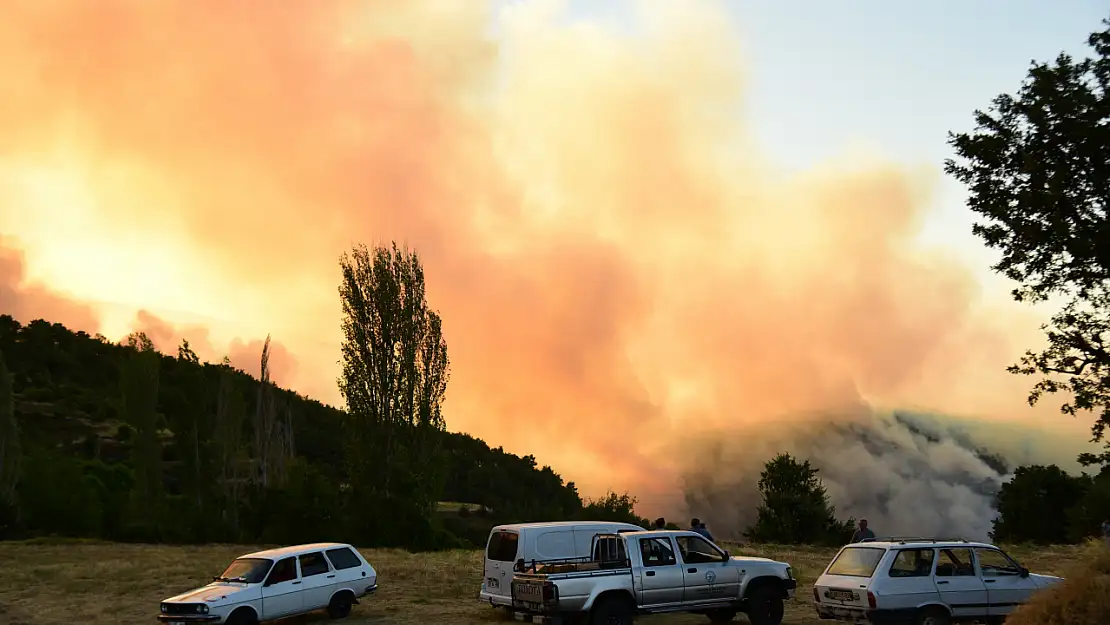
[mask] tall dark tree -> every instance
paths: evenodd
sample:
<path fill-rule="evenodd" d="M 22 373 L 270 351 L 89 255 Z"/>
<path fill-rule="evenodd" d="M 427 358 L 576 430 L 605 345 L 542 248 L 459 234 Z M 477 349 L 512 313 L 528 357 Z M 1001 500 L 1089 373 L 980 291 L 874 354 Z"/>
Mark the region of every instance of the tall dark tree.
<path fill-rule="evenodd" d="M 126 343 L 129 350 L 121 369 L 122 405 L 124 418 L 135 430 L 133 446 L 133 464 L 136 478 L 135 507 L 136 515 L 141 522 L 148 525 L 154 522 L 163 490 L 162 459 L 162 447 L 159 434 L 157 406 L 158 400 L 161 357 L 148 337 L 142 331 L 128 336 Z"/>
<path fill-rule="evenodd" d="M 0 535 L 2 535 L 4 526 L 14 522 L 16 509 L 15 495 L 22 467 L 22 452 L 18 426 L 15 418 L 14 405 L 13 379 L 2 353 L 0 353 Z"/>
<path fill-rule="evenodd" d="M 445 427 L 441 407 L 449 377 L 449 362 L 440 316 L 426 305 L 423 268 L 416 253 L 393 244 L 391 248 L 358 246 L 341 256 L 342 283 L 339 288 L 343 310 L 342 375 L 338 383 L 348 408 L 346 417 L 347 461 L 354 499 L 375 505 L 386 503 L 395 514 L 415 520 L 426 519 L 432 513 L 443 484 L 443 464 L 436 455 Z"/>
<path fill-rule="evenodd" d="M 783 453 L 768 461 L 760 475 L 758 486 L 762 501 L 756 522 L 745 534 L 756 542 L 773 542 L 785 544 L 843 544 L 851 537 L 853 521 L 839 522 L 835 516 L 835 509 L 829 502 L 825 487 L 818 476 L 819 470 L 811 466 L 809 461 L 799 461 L 788 453 Z"/>
<path fill-rule="evenodd" d="M 1020 283 L 1012 294 L 1017 301 L 1033 302 L 1056 298 L 1064 305 L 1045 327 L 1048 344 L 1041 352 L 1029 351 L 1009 372 L 1040 377 L 1028 399 L 1033 405 L 1046 393 L 1064 392 L 1070 398 L 1062 404 L 1062 412 L 1073 415 L 1080 411 L 1094 411 L 1099 417 L 1092 430 L 1092 442 L 1102 441 L 1110 418 L 1110 222 L 1106 209 L 1110 193 L 1110 99 L 1106 96 L 1110 77 L 1110 28 L 1091 34 L 1087 41 L 1095 54 L 1078 62 L 1062 52 L 1053 63 L 1033 63 L 1017 95 L 997 95 L 988 112 L 976 111 L 974 132 L 948 135 L 960 161 L 946 160 L 945 171 L 970 187 L 969 208 L 983 220 L 973 225 L 973 232 L 1002 254 L 993 269 Z M 1079 460 L 1085 464 L 1110 463 L 1110 440 L 1103 454 L 1083 454 Z"/>
<path fill-rule="evenodd" d="M 1018 467 L 1010 481 L 1002 485 L 996 497 L 998 516 L 993 522 L 992 540 L 1009 543 L 1030 542 L 1041 544 L 1060 544 L 1068 541 L 1074 533 L 1069 528 L 1068 512 L 1082 500 L 1091 484 L 1090 478 L 1086 476 L 1075 477 L 1068 474 L 1056 465 L 1034 465 Z"/>
<path fill-rule="evenodd" d="M 246 403 L 235 382 L 236 375 L 226 356 L 221 363 L 215 422 L 215 430 L 212 435 L 219 464 L 219 480 L 224 501 L 222 517 L 233 533 L 238 533 L 239 525 L 238 512 L 242 504 L 241 499 L 245 457 L 242 439 L 247 416 Z"/>
<path fill-rule="evenodd" d="M 204 503 L 204 476 L 206 472 L 203 441 L 201 432 L 208 432 L 210 419 L 205 417 L 208 413 L 205 395 L 205 381 L 199 358 L 184 338 L 178 349 L 178 362 L 184 365 L 178 377 L 181 381 L 175 390 L 179 391 L 174 398 L 171 423 L 181 456 L 184 469 L 185 491 L 198 513 L 203 513 Z"/>

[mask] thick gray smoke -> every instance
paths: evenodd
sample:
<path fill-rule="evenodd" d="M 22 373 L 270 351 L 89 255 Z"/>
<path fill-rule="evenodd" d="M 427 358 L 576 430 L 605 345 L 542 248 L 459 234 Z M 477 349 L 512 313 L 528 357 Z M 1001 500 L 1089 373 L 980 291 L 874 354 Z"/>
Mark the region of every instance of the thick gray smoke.
<path fill-rule="evenodd" d="M 685 473 L 685 515 L 703 518 L 718 537 L 737 539 L 755 519 L 760 501 L 757 485 L 764 462 L 785 451 L 817 467 L 839 518 L 866 518 L 877 535 L 959 536 L 970 539 L 986 539 L 996 513 L 992 502 L 999 488 L 1019 465 L 1055 463 L 1068 470 L 1076 469 L 1075 458 L 1084 441 L 1025 426 L 901 412 L 881 414 L 863 410 L 855 414 L 836 415 L 746 434 L 727 434 L 694 442 L 691 457 L 699 457 L 699 464 Z"/>

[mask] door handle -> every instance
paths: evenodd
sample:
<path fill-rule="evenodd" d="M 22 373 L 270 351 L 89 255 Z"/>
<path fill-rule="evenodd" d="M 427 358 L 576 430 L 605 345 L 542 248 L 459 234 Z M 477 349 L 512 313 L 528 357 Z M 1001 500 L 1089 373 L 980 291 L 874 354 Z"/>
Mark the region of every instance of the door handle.
<path fill-rule="evenodd" d="M 332 575 L 328 575 L 327 578 L 330 579 L 335 577 L 335 576 L 333 573 Z"/>
<path fill-rule="evenodd" d="M 293 581 L 292 584 L 294 585 L 301 584 L 301 581 L 297 580 L 299 581 Z"/>
<path fill-rule="evenodd" d="M 984 583 L 993 583 L 997 580 L 991 579 L 986 579 L 988 580 L 984 580 Z"/>
<path fill-rule="evenodd" d="M 645 576 L 651 577 L 656 575 L 655 571 L 647 571 L 645 574 Z"/>
<path fill-rule="evenodd" d="M 688 568 L 687 571 L 689 573 L 695 573 L 697 572 L 697 568 Z"/>
<path fill-rule="evenodd" d="M 950 582 L 946 581 L 939 581 L 935 582 L 939 585 L 940 584 L 947 584 Z"/>

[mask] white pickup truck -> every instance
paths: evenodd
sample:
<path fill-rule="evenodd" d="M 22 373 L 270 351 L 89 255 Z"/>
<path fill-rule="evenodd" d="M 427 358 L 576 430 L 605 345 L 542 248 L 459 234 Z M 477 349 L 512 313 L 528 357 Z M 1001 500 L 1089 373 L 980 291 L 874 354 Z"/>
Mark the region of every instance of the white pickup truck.
<path fill-rule="evenodd" d="M 752 557 L 734 557 L 697 533 L 689 531 L 640 531 L 615 534 L 598 534 L 594 539 L 592 557 L 529 562 L 518 561 L 511 584 L 512 606 L 516 620 L 555 624 L 588 616 L 591 624 L 630 624 L 637 614 L 680 612 L 703 614 L 713 623 L 728 623 L 740 612 L 744 612 L 753 625 L 779 625 L 783 617 L 785 599 L 793 598 L 797 584 L 787 563 Z"/>

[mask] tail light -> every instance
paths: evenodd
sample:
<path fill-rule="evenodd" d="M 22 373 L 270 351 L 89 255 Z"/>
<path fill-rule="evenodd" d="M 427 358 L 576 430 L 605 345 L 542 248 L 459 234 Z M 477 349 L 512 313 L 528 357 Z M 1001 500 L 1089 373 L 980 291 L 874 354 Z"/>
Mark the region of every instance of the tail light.
<path fill-rule="evenodd" d="M 553 582 L 545 582 L 542 589 L 543 602 L 546 604 L 556 603 L 558 600 L 558 595 L 557 588 Z"/>
<path fill-rule="evenodd" d="M 814 602 L 817 603 L 821 603 L 820 598 L 818 590 L 816 586 L 814 586 L 812 590 L 813 594 Z"/>
<path fill-rule="evenodd" d="M 869 607 L 873 609 L 877 607 L 876 596 L 870 591 L 867 592 L 868 603 Z"/>

